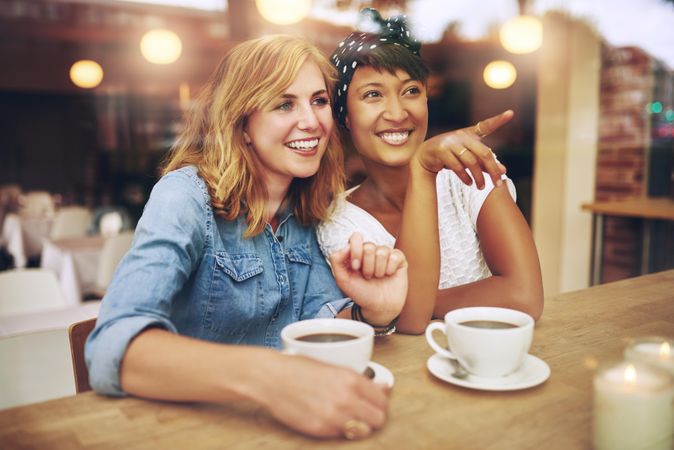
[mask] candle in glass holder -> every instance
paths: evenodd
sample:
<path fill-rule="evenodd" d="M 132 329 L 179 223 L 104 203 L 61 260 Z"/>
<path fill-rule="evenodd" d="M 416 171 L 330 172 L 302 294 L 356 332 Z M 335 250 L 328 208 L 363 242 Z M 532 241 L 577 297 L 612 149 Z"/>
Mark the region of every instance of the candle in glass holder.
<path fill-rule="evenodd" d="M 641 337 L 633 340 L 628 346 L 625 351 L 625 357 L 627 361 L 639 362 L 653 365 L 665 370 L 674 376 L 674 339 L 662 337 Z"/>
<path fill-rule="evenodd" d="M 594 449 L 599 450 L 672 450 L 672 438 L 674 383 L 669 373 L 655 367 L 636 362 L 623 362 L 618 364 L 604 367 L 598 371 L 594 379 Z"/>

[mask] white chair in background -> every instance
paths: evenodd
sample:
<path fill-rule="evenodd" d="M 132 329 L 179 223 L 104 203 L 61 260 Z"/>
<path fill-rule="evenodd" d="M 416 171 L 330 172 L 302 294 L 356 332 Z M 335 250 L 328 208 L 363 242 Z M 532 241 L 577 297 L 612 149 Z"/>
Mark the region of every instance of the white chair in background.
<path fill-rule="evenodd" d="M 122 231 L 123 225 L 123 219 L 121 213 L 117 211 L 111 211 L 102 215 L 100 219 L 99 230 L 100 228 L 100 234 L 106 238 L 118 235 Z"/>
<path fill-rule="evenodd" d="M 66 300 L 59 282 L 54 273 L 44 269 L 21 269 L 0 272 L 0 316 L 7 316 L 60 309 L 67 306 Z"/>
<path fill-rule="evenodd" d="M 91 211 L 87 208 L 79 206 L 69 206 L 60 208 L 55 215 L 54 222 L 50 234 L 50 239 L 55 240 L 67 238 L 72 238 L 87 236 L 87 231 L 91 223 Z"/>
<path fill-rule="evenodd" d="M 97 272 L 96 287 L 95 295 L 99 297 L 103 296 L 121 259 L 131 247 L 134 234 L 133 232 L 123 232 L 116 236 L 108 237 L 105 242 L 102 249 Z"/>
<path fill-rule="evenodd" d="M 0 409 L 74 395 L 76 391 L 73 368 L 71 360 L 68 330 L 63 329 L 34 332 L 10 336 L 0 337 L 0 396 Z"/>

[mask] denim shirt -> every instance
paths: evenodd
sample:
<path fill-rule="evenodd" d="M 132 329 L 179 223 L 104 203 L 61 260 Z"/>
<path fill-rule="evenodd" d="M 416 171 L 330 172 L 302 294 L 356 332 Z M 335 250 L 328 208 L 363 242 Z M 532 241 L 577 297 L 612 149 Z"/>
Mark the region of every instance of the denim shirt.
<path fill-rule="evenodd" d="M 102 303 L 96 327 L 87 340 L 85 355 L 92 387 L 100 393 L 123 395 L 119 380 L 119 367 L 130 341 L 147 327 L 160 327 L 178 334 L 220 343 L 256 345 L 279 348 L 281 329 L 286 325 L 299 320 L 317 317 L 333 317 L 351 302 L 340 291 L 318 246 L 314 228 L 302 226 L 290 211 L 281 217 L 276 233 L 267 224 L 263 233 L 248 239 L 242 238 L 247 225 L 244 217 L 230 222 L 213 214 L 206 184 L 198 175 L 195 167 L 186 167 L 167 174 L 155 186 L 137 226 L 132 246 L 119 265 Z"/>

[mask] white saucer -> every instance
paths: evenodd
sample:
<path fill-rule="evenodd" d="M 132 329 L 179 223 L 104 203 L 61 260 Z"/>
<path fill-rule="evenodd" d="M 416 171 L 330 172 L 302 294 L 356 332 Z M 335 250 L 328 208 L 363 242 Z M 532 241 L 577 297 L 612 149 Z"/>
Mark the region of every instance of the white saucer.
<path fill-rule="evenodd" d="M 384 384 L 391 388 L 394 386 L 394 377 L 391 371 L 387 368 L 377 363 L 370 361 L 368 367 L 374 371 L 374 376 L 372 379 L 373 382 L 380 384 Z"/>
<path fill-rule="evenodd" d="M 549 378 L 550 374 L 550 369 L 547 363 L 540 359 L 532 355 L 527 355 L 523 364 L 516 372 L 504 377 L 481 377 L 469 375 L 465 378 L 458 378 L 453 375 L 453 370 L 447 358 L 441 355 L 436 353 L 427 360 L 427 369 L 436 377 L 451 384 L 467 388 L 474 389 L 492 391 L 505 391 L 525 389 L 541 384 Z"/>

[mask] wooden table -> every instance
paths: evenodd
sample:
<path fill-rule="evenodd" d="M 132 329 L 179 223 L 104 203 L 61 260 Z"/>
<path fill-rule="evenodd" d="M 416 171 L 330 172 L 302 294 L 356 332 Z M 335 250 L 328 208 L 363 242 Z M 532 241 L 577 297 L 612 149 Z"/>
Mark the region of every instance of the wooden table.
<path fill-rule="evenodd" d="M 653 198 L 646 197 L 628 200 L 587 203 L 582 204 L 582 209 L 593 213 L 592 262 L 590 279 L 592 286 L 601 283 L 603 249 L 604 217 L 609 216 L 628 217 L 642 219 L 644 223 L 642 229 L 642 243 L 641 274 L 649 273 L 652 269 L 651 256 L 652 227 L 659 221 L 674 221 L 674 199 L 663 197 Z"/>
<path fill-rule="evenodd" d="M 173 404 L 129 398 L 113 399 L 90 393 L 23 407 L 0 411 L 0 448 L 110 448 L 127 450 L 141 448 L 312 449 L 316 448 L 403 449 L 589 449 L 592 437 L 592 382 L 596 365 L 621 359 L 627 340 L 632 337 L 646 335 L 674 336 L 674 269 L 547 298 L 544 315 L 537 325 L 531 353 L 545 360 L 551 367 L 552 375 L 544 384 L 527 390 L 510 392 L 489 392 L 470 390 L 447 384 L 433 377 L 426 369 L 426 360 L 433 354 L 422 336 L 395 335 L 376 342 L 374 360 L 390 368 L 397 379 L 392 395 L 389 422 L 384 428 L 365 441 L 349 442 L 338 440 L 320 441 L 297 434 L 278 424 L 259 408 L 248 404 L 226 406 Z"/>

